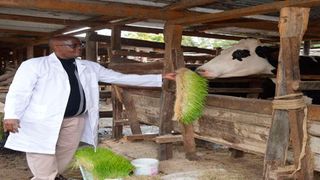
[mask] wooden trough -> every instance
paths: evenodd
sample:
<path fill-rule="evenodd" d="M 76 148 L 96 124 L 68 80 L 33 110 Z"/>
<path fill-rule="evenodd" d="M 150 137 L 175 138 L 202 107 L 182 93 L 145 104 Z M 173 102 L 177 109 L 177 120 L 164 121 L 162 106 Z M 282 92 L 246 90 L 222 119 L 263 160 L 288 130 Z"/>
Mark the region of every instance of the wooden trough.
<path fill-rule="evenodd" d="M 265 153 L 267 141 L 272 119 L 272 102 L 269 100 L 235 97 L 219 95 L 208 95 L 206 106 L 202 117 L 194 124 L 194 130 L 196 138 L 207 141 L 228 146 L 235 149 L 260 155 L 264 155 Z M 136 118 L 143 123 L 159 126 L 160 102 L 161 89 L 150 89 L 144 90 L 126 87 L 120 91 L 135 102 L 131 104 L 134 110 Z M 311 144 L 311 148 L 314 158 L 314 168 L 316 171 L 320 171 L 320 105 L 308 105 L 308 137 Z M 181 130 L 178 122 L 174 122 L 174 130 L 180 132 Z M 292 159 L 290 152 L 288 158 Z"/>

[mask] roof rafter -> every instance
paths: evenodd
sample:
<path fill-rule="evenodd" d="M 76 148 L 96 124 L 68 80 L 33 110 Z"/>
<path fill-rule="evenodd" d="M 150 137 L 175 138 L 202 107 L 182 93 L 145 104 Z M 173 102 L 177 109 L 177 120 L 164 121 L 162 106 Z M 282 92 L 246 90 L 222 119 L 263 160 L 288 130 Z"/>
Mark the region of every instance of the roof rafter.
<path fill-rule="evenodd" d="M 83 20 L 79 21 L 80 20 L 59 19 L 53 18 L 37 17 L 33 16 L 20 15 L 4 14 L 0 13 L 0 19 L 14 20 L 19 21 L 24 21 L 33 22 L 50 24 L 69 25 L 79 25 L 79 24 L 91 26 L 98 25 L 102 23 L 100 22 L 95 22 Z"/>
<path fill-rule="evenodd" d="M 181 10 L 190 8 L 194 7 L 199 6 L 210 4 L 215 2 L 218 0 L 195 0 L 197 1 L 193 0 L 181 0 L 181 1 L 171 4 L 163 8 L 163 9 L 174 10 Z"/>
<path fill-rule="evenodd" d="M 213 22 L 232 19 L 250 15 L 260 14 L 264 14 L 278 11 L 282 8 L 284 7 L 297 6 L 309 7 L 313 6 L 320 5 L 320 1 L 318 0 L 291 0 L 289 1 L 280 1 L 254 6 L 244 8 L 229 10 L 217 13 L 207 14 L 200 15 L 196 16 L 185 17 L 173 20 L 170 21 L 171 24 L 179 24 L 184 25 L 189 24 L 187 25 L 198 23 L 196 24 L 203 23 Z"/>
<path fill-rule="evenodd" d="M 20 30 L 6 29 L 0 28 L 0 33 L 4 33 L 19 34 L 27 35 L 38 36 L 44 36 L 49 34 L 50 33 L 44 32 L 38 32 L 32 31 Z"/>
<path fill-rule="evenodd" d="M 169 11 L 164 11 L 158 8 L 150 7 L 145 7 L 134 5 L 126 5 L 114 3 L 102 3 L 76 2 L 56 0 L 27 0 L 29 1 L 21 0 L 0 0 L 0 7 L 22 8 L 26 8 L 44 10 L 58 11 L 65 12 L 71 12 L 79 14 L 80 13 L 94 15 L 106 15 L 122 17 L 146 18 L 155 19 L 166 20 L 189 16 L 194 15 L 200 13 L 183 12 L 168 10 Z"/>

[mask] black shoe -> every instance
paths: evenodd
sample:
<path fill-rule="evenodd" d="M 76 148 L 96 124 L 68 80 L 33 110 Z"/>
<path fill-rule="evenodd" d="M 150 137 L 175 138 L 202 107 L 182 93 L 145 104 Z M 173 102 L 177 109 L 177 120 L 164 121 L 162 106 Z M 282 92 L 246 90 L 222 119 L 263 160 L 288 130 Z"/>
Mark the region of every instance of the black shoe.
<path fill-rule="evenodd" d="M 55 180 L 69 180 L 61 175 L 57 175 L 59 176 L 55 177 Z"/>

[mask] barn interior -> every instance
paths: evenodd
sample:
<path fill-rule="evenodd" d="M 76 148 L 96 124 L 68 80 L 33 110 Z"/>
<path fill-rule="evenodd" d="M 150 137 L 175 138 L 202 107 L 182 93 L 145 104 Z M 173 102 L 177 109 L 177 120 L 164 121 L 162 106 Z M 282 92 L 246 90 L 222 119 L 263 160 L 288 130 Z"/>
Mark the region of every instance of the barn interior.
<path fill-rule="evenodd" d="M 232 1 L 218 0 L 27 0 L 0 0 L 0 92 L 7 92 L 15 71 L 24 60 L 52 53 L 47 43 L 50 37 L 65 34 L 74 35 L 80 38 L 86 45 L 81 58 L 97 62 L 102 65 L 121 72 L 141 74 L 171 72 L 183 66 L 194 68 L 212 59 L 220 53 L 221 48 L 202 48 L 181 45 L 181 37 L 185 36 L 236 41 L 247 38 L 254 38 L 282 49 L 292 49 L 292 52 L 279 51 L 285 65 L 281 71 L 284 75 L 277 76 L 277 95 L 281 96 L 307 90 L 320 90 L 319 75 L 302 76 L 297 70 L 290 74 L 286 70 L 294 69 L 298 55 L 320 55 L 320 0 L 254 0 L 236 0 Z M 266 78 L 265 74 L 251 77 L 210 80 L 216 83 L 246 83 L 243 87 L 211 88 L 204 114 L 194 126 L 185 126 L 183 135 L 191 133 L 198 139 L 231 147 L 238 153 L 247 152 L 265 156 L 264 179 L 278 179 L 289 176 L 297 170 L 293 177 L 300 179 L 312 179 L 314 171 L 320 171 L 320 130 L 320 107 L 314 104 L 306 106 L 309 113 L 304 114 L 303 108 L 285 109 L 274 109 L 271 100 L 256 99 L 261 91 L 261 79 Z M 138 135 L 130 138 L 146 138 L 142 133 L 138 123 L 155 124 L 161 128 L 155 140 L 159 145 L 159 160 L 172 159 L 172 143 L 184 139 L 180 136 L 172 135 L 171 131 L 181 132 L 177 123 L 171 121 L 174 98 L 174 83 L 165 81 L 162 88 L 137 89 L 136 87 L 119 87 L 102 84 L 101 96 L 111 98 L 113 111 L 101 111 L 100 116 L 113 116 L 113 137 L 117 139 L 122 138 L 123 124 L 130 124 L 133 133 Z M 163 34 L 165 42 L 153 42 L 120 37 L 123 31 L 157 34 Z M 286 154 L 288 145 L 293 156 L 292 164 L 289 166 L 286 160 Z M 305 143 L 305 121 L 308 127 L 307 131 L 308 143 Z M 114 92 L 121 92 L 122 102 L 118 99 Z M 110 88 L 110 92 L 103 91 L 104 86 Z M 127 117 L 123 117 L 123 110 L 127 113 Z M 194 143 L 189 141 L 191 148 Z M 106 28 L 110 34 L 106 34 Z M 242 97 L 228 96 L 234 95 Z M 297 49 L 296 44 L 300 45 Z"/>

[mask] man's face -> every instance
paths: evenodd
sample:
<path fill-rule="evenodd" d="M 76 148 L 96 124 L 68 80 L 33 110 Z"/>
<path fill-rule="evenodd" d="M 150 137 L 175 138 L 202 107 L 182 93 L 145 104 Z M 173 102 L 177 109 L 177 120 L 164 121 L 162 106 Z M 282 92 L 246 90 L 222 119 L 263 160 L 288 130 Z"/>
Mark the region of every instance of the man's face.
<path fill-rule="evenodd" d="M 54 49 L 56 54 L 59 58 L 68 59 L 75 58 L 81 56 L 82 48 L 83 46 L 79 39 L 69 39 L 67 40 L 63 40 L 55 42 L 55 47 Z"/>

